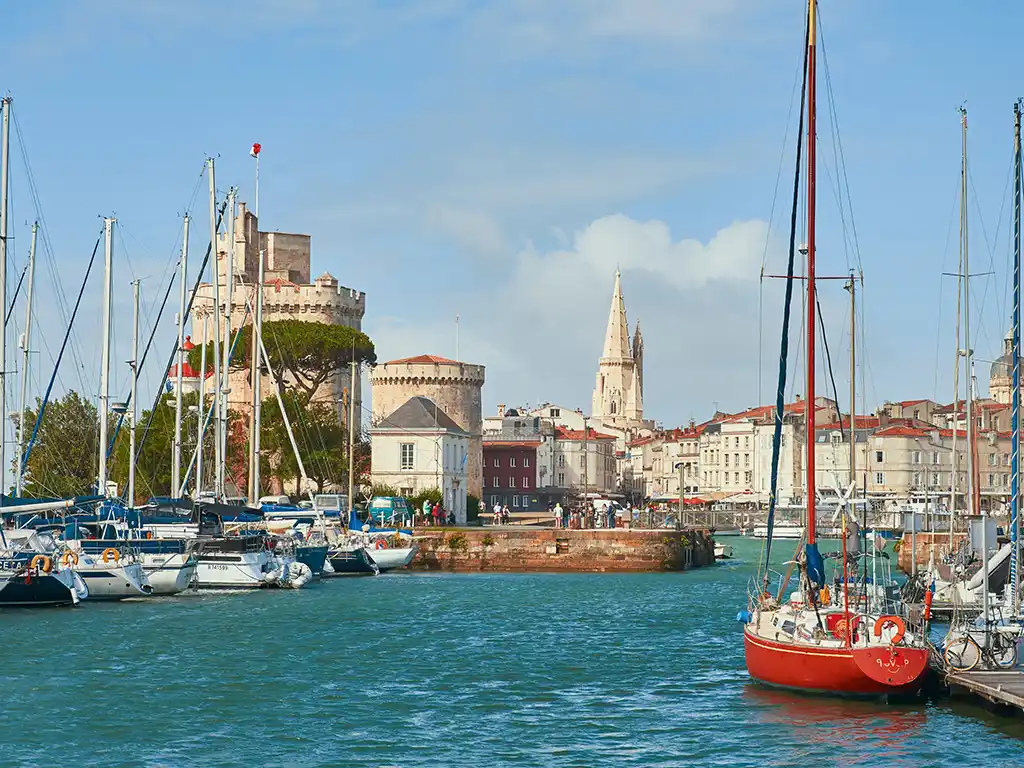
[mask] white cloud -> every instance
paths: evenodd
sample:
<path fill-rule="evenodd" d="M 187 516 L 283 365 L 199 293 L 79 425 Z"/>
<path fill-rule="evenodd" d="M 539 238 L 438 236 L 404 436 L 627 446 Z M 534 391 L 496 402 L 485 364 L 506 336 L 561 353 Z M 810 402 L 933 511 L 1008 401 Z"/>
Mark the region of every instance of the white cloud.
<path fill-rule="evenodd" d="M 450 237 L 459 246 L 470 253 L 494 256 L 502 254 L 506 248 L 506 239 L 501 225 L 495 217 L 481 210 L 442 203 L 430 205 L 425 213 L 425 223 L 430 231 Z"/>

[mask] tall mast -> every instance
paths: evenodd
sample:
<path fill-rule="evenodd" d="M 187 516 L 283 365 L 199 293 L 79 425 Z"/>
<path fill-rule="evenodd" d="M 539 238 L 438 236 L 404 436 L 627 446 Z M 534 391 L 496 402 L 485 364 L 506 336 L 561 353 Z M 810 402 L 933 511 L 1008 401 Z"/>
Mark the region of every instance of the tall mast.
<path fill-rule="evenodd" d="M 172 458 L 172 473 L 171 492 L 173 496 L 180 493 L 181 480 L 182 410 L 183 365 L 185 361 L 184 348 L 184 332 L 186 305 L 188 248 L 190 217 L 188 213 L 184 214 L 183 239 L 180 263 L 179 290 L 179 307 L 177 323 L 177 363 L 175 405 L 175 422 Z"/>
<path fill-rule="evenodd" d="M 30 342 L 33 296 L 35 262 L 38 227 L 38 222 L 33 222 L 32 230 L 28 270 L 28 276 L 25 330 L 21 340 L 22 356 L 22 364 L 19 403 L 18 432 L 18 445 L 16 461 L 16 495 L 21 498 L 23 490 L 24 474 L 23 457 L 25 441 L 25 413 L 30 361 Z"/>
<path fill-rule="evenodd" d="M 109 380 L 111 320 L 113 239 L 115 219 L 107 216 L 104 220 L 105 252 L 105 259 L 102 312 L 102 344 L 100 388 L 99 439 L 98 450 L 99 458 L 97 494 L 106 497 L 108 467 L 107 456 L 109 408 Z"/>
<path fill-rule="evenodd" d="M 2 129 L 0 129 L 0 313 L 6 319 L 8 222 L 9 160 L 9 138 L 11 97 L 7 96 L 2 99 Z M 6 402 L 6 322 L 0 330 L 0 480 L 2 480 L 5 464 Z"/>
<path fill-rule="evenodd" d="M 251 457 L 250 488 L 250 504 L 257 504 L 260 494 L 261 410 L 261 378 L 260 355 L 257 345 L 262 334 L 265 269 L 265 252 L 262 246 L 262 239 L 257 225 L 257 237 L 259 242 L 258 269 L 255 294 L 254 323 L 251 376 L 252 400 L 252 415 L 250 435 Z M 258 224 L 259 218 L 259 150 L 255 144 L 254 149 L 256 161 L 256 193 L 254 211 Z"/>
<path fill-rule="evenodd" d="M 856 387 L 855 383 L 856 359 L 856 332 L 855 275 L 851 269 L 850 279 L 846 286 L 850 294 L 850 472 L 849 476 L 850 488 L 849 497 L 853 500 L 853 489 L 855 487 L 856 467 L 855 447 L 856 449 L 855 433 Z"/>
<path fill-rule="evenodd" d="M 229 378 L 229 368 L 231 352 L 231 319 L 234 277 L 233 269 L 235 244 L 235 203 L 237 191 L 235 187 L 230 187 L 227 198 L 227 215 L 226 284 L 224 304 L 224 330 L 223 359 L 221 365 L 223 380 L 220 391 L 221 397 L 221 412 L 222 424 L 220 433 L 221 451 L 220 490 L 224 494 L 224 466 L 227 460 L 228 408 Z"/>
<path fill-rule="evenodd" d="M 970 279 L 968 223 L 966 198 L 967 190 L 967 114 L 965 109 L 961 106 L 962 140 L 962 233 L 964 314 L 964 352 L 968 377 L 968 383 L 966 399 L 966 432 L 967 454 L 967 506 L 970 514 L 976 514 L 979 508 L 976 504 L 976 486 L 974 474 L 974 457 L 975 437 L 974 419 L 973 354 L 970 330 Z"/>
<path fill-rule="evenodd" d="M 134 507 L 135 502 L 136 454 L 137 391 L 138 383 L 138 342 L 139 320 L 139 296 L 140 280 L 132 281 L 133 295 L 132 357 L 129 362 L 131 369 L 131 390 L 130 399 L 131 403 L 129 443 L 129 467 L 127 499 L 129 507 Z"/>
<path fill-rule="evenodd" d="M 215 171 L 214 158 L 207 158 L 209 177 L 209 207 L 211 251 L 214 257 L 211 268 L 213 287 L 213 347 L 212 351 L 214 367 L 214 495 L 217 500 L 221 500 L 223 495 L 223 465 L 221 451 L 221 433 L 222 429 L 220 392 L 221 384 L 220 380 L 221 370 L 219 352 L 219 341 L 221 329 L 220 308 L 220 275 L 216 241 L 217 225 Z"/>
<path fill-rule="evenodd" d="M 1014 616 L 1018 615 L 1019 593 L 1019 550 L 1020 544 L 1019 523 L 1020 438 L 1020 299 L 1021 191 L 1021 100 L 1014 103 L 1014 185 L 1013 276 L 1012 341 L 1011 448 L 1011 561 L 1012 604 Z"/>
<path fill-rule="evenodd" d="M 349 463 L 348 482 L 348 511 L 354 509 L 354 446 L 355 424 L 355 391 L 357 372 L 357 366 L 353 353 L 353 358 L 350 362 L 350 382 L 348 402 L 349 407 L 348 420 L 348 459 Z"/>
<path fill-rule="evenodd" d="M 199 377 L 200 381 L 199 388 L 199 397 L 197 413 L 198 418 L 195 481 L 195 498 L 199 498 L 202 492 L 203 476 L 203 452 L 205 431 L 206 391 L 207 345 L 207 311 L 203 308 L 200 315 L 201 321 L 201 357 Z"/>
<path fill-rule="evenodd" d="M 807 139 L 808 149 L 807 209 L 807 360 L 805 409 L 807 544 L 812 548 L 816 543 L 815 421 L 815 353 L 816 299 L 815 267 L 816 137 L 816 0 L 809 0 L 808 11 L 808 125 Z"/>

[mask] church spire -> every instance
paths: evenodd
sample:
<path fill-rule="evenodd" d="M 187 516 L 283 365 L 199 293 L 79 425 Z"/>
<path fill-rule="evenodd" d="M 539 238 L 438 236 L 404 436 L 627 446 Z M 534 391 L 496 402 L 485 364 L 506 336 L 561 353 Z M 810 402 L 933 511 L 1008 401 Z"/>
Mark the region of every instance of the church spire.
<path fill-rule="evenodd" d="M 621 278 L 619 270 L 616 270 L 614 287 L 602 359 L 614 360 L 632 359 L 625 307 L 621 287 Z"/>

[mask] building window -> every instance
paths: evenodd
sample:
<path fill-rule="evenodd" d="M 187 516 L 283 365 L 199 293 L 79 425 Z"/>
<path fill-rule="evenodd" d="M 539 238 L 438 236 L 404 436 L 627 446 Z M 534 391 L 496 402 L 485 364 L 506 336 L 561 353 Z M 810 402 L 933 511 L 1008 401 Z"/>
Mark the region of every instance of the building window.
<path fill-rule="evenodd" d="M 724 465 L 727 469 L 729 466 L 729 455 L 725 453 L 724 461 Z"/>
<path fill-rule="evenodd" d="M 564 473 L 558 473 L 558 483 L 559 487 L 564 487 L 565 483 L 565 477 Z"/>
<path fill-rule="evenodd" d="M 400 495 L 407 498 L 412 496 L 414 493 L 414 489 L 411 487 L 401 487 L 399 490 Z"/>
<path fill-rule="evenodd" d="M 749 467 L 750 465 L 750 455 L 748 454 L 744 454 L 744 467 Z"/>
<path fill-rule="evenodd" d="M 519 507 L 519 501 L 520 497 L 518 495 L 514 495 L 512 498 L 512 505 L 515 509 Z"/>
<path fill-rule="evenodd" d="M 750 438 L 748 437 L 744 437 L 744 447 L 749 449 L 750 445 Z"/>
<path fill-rule="evenodd" d="M 996 458 L 995 454 L 989 454 L 987 458 L 988 458 L 988 465 L 991 466 L 995 466 L 996 464 Z"/>
<path fill-rule="evenodd" d="M 937 466 L 940 462 L 940 454 L 937 452 L 933 452 L 932 457 L 932 464 Z"/>
<path fill-rule="evenodd" d="M 915 487 L 921 485 L 921 474 L 918 472 L 914 472 L 912 476 L 912 483 Z"/>
<path fill-rule="evenodd" d="M 734 476 L 734 483 L 738 485 L 740 481 L 740 473 L 735 471 Z"/>
<path fill-rule="evenodd" d="M 884 472 L 876 472 L 875 477 L 875 483 L 880 486 L 884 486 Z"/>
<path fill-rule="evenodd" d="M 748 471 L 744 473 L 745 475 L 745 482 L 749 485 L 752 481 L 752 472 Z"/>
<path fill-rule="evenodd" d="M 527 469 L 530 465 L 530 461 L 529 457 L 524 457 L 523 460 L 523 466 Z"/>
<path fill-rule="evenodd" d="M 912 464 L 921 464 L 921 455 L 920 451 L 912 451 Z"/>
<path fill-rule="evenodd" d="M 496 456 L 493 460 L 493 466 L 496 467 L 500 467 L 500 458 Z"/>
<path fill-rule="evenodd" d="M 884 459 L 884 456 L 883 451 L 875 451 L 875 461 L 878 463 L 882 463 Z"/>
<path fill-rule="evenodd" d="M 988 486 L 991 487 L 995 485 L 994 480 L 994 475 L 990 473 L 987 477 L 988 477 Z"/>
<path fill-rule="evenodd" d="M 414 443 L 400 443 L 400 466 L 401 470 L 410 470 L 414 469 Z"/>
<path fill-rule="evenodd" d="M 509 458 L 509 466 L 511 467 L 515 467 L 516 465 L 516 458 L 513 456 Z"/>
<path fill-rule="evenodd" d="M 530 487 L 529 477 L 524 475 L 523 480 L 522 488 L 527 489 Z"/>
<path fill-rule="evenodd" d="M 500 487 L 500 479 L 498 476 L 494 476 L 493 478 L 492 476 L 492 487 L 496 488 Z"/>
<path fill-rule="evenodd" d="M 586 456 L 581 454 L 580 459 L 580 466 L 585 468 L 586 464 Z"/>
<path fill-rule="evenodd" d="M 556 418 L 560 417 L 560 409 L 556 408 L 551 408 L 549 411 L 549 417 Z"/>
<path fill-rule="evenodd" d="M 515 488 L 516 486 L 516 482 L 514 477 L 510 477 L 509 480 L 509 487 L 511 488 Z"/>

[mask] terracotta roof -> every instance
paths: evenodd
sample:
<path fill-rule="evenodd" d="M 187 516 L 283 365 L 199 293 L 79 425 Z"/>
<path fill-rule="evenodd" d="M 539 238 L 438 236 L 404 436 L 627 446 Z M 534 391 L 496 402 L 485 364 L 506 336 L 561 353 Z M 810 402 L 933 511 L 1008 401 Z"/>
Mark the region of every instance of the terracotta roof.
<path fill-rule="evenodd" d="M 913 400 L 899 401 L 897 404 L 904 407 L 910 406 L 922 403 L 928 402 L 928 399 L 917 399 Z"/>
<path fill-rule="evenodd" d="M 570 430 L 556 425 L 555 430 L 556 438 L 568 440 L 582 440 L 586 439 L 605 440 L 616 440 L 615 436 L 597 432 L 592 428 L 588 428 L 586 436 L 583 430 Z"/>
<path fill-rule="evenodd" d="M 891 425 L 874 433 L 875 437 L 928 437 L 929 431 L 919 428 L 902 425 Z"/>
<path fill-rule="evenodd" d="M 653 442 L 656 438 L 652 436 L 648 437 L 641 438 L 628 442 L 626 446 L 633 447 L 638 447 Z"/>
<path fill-rule="evenodd" d="M 1000 410 L 1009 409 L 1009 405 L 1007 404 L 995 402 L 985 402 L 980 404 L 979 408 L 986 410 Z"/>
<path fill-rule="evenodd" d="M 385 365 L 402 364 L 460 364 L 459 362 L 449 359 L 433 355 L 421 355 L 417 356 L 389 361 Z"/>
<path fill-rule="evenodd" d="M 497 440 L 490 440 L 484 439 L 483 444 L 484 448 L 493 447 L 509 448 L 510 447 L 530 447 L 535 448 L 541 445 L 541 441 L 519 441 Z"/>
<path fill-rule="evenodd" d="M 880 427 L 880 418 L 872 416 L 856 416 L 856 429 L 874 429 Z M 850 422 L 849 416 L 844 416 L 841 422 L 834 422 L 823 425 L 817 425 L 815 429 L 822 430 L 831 430 L 848 429 Z M 889 424 L 897 424 L 905 420 L 891 420 Z"/>

